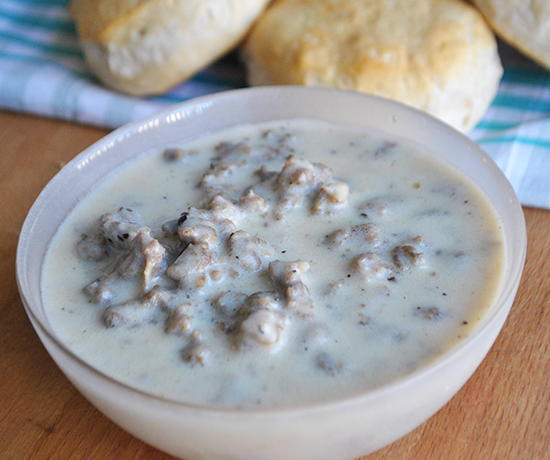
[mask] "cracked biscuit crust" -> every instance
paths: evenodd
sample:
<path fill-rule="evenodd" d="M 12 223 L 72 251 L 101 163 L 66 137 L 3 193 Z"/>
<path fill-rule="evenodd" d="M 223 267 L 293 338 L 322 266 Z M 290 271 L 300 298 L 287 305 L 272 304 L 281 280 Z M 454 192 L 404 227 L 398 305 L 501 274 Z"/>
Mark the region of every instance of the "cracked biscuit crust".
<path fill-rule="evenodd" d="M 82 49 L 90 69 L 108 86 L 116 90 L 138 96 L 162 93 L 188 78 L 231 49 L 241 41 L 253 22 L 264 9 L 270 0 L 72 0 L 70 10 L 75 21 Z"/>
<path fill-rule="evenodd" d="M 494 34 L 478 10 L 460 0 L 317 0 L 279 0 L 263 14 L 252 29 L 243 50 L 250 85 L 285 84 L 315 85 L 351 89 L 390 98 L 428 112 L 464 132 L 469 131 L 482 117 L 496 94 L 502 71 Z"/>

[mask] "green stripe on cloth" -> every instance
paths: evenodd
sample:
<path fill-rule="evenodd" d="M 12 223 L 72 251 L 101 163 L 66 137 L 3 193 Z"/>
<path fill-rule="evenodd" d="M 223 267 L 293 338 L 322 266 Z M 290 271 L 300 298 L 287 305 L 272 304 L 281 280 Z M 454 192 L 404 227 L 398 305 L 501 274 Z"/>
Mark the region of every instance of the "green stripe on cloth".
<path fill-rule="evenodd" d="M 510 108 L 523 111 L 550 112 L 550 100 L 518 95 L 502 93 L 498 93 L 492 104 L 492 105 L 496 107 Z"/>
<path fill-rule="evenodd" d="M 494 143 L 504 143 L 513 142 L 545 148 L 550 149 L 550 140 L 541 139 L 537 138 L 532 138 L 520 136 L 515 136 L 505 136 L 489 137 L 477 140 L 477 143 L 481 145 L 485 144 Z M 550 182 L 550 176 L 549 179 Z"/>
<path fill-rule="evenodd" d="M 550 83 L 550 72 L 537 66 L 533 66 L 528 68 L 516 67 L 505 68 L 502 80 L 504 82 L 508 82 L 521 85 L 546 86 Z"/>
<path fill-rule="evenodd" d="M 476 127 L 476 129 L 482 129 L 488 131 L 501 131 L 514 128 L 518 126 L 518 122 L 502 122 L 487 120 L 482 120 Z"/>

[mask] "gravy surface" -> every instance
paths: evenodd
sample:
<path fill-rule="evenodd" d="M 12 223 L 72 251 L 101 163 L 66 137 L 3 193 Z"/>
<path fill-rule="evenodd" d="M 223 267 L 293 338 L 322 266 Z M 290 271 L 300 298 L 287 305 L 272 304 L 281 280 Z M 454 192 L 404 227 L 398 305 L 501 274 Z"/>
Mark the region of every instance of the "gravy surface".
<path fill-rule="evenodd" d="M 202 406 L 251 409 L 297 406 L 347 397 L 396 379 L 435 359 L 468 335 L 485 315 L 499 288 L 504 264 L 503 236 L 497 216 L 480 191 L 468 179 L 414 146 L 354 127 L 299 120 L 235 128 L 161 151 L 149 152 L 109 175 L 75 207 L 54 237 L 43 267 L 42 292 L 50 323 L 63 342 L 85 361 L 121 382 L 159 396 Z"/>

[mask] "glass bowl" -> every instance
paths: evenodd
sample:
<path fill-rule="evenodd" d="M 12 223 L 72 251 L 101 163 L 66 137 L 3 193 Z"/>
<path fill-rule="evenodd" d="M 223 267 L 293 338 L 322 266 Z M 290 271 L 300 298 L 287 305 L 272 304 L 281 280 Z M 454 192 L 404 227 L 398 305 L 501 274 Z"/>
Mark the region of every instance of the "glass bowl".
<path fill-rule="evenodd" d="M 77 156 L 60 171 L 43 190 L 30 210 L 21 231 L 16 258 L 16 272 L 19 289 L 28 316 L 45 347 L 65 375 L 88 400 L 114 422 L 141 440 L 177 457 L 192 459 L 252 459 L 349 460 L 377 450 L 400 438 L 424 422 L 449 401 L 470 377 L 484 358 L 501 330 L 514 300 L 522 273 L 526 251 L 526 231 L 522 209 L 510 184 L 492 160 L 474 143 L 461 133 L 426 114 L 393 101 L 355 92 L 326 88 L 282 86 L 236 90 L 191 100 L 115 130 Z M 170 401 L 135 390 L 116 381 L 90 366 L 59 341 L 48 321 L 41 297 L 41 267 L 49 244 L 59 225 L 82 196 L 109 172 L 144 151 L 171 144 L 236 125 L 293 118 L 308 118 L 362 126 L 408 140 L 431 152 L 469 177 L 483 190 L 499 216 L 504 231 L 506 259 L 503 283 L 487 315 L 470 335 L 456 346 L 432 362 L 406 376 L 374 390 L 346 399 L 293 409 L 245 411 L 206 408 Z"/>

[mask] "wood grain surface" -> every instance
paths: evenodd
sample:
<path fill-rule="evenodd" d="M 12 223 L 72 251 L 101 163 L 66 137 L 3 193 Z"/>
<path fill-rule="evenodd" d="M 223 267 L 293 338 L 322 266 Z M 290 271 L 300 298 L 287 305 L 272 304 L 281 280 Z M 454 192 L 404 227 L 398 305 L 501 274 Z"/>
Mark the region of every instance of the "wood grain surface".
<path fill-rule="evenodd" d="M 86 401 L 61 373 L 45 351 L 26 316 L 18 293 L 15 276 L 15 254 L 19 231 L 29 209 L 41 190 L 63 164 L 108 132 L 65 122 L 0 111 L 0 236 L 0 443 L 0 460 L 49 459 L 168 460 L 173 458 L 137 440 L 113 424 Z M 529 243 L 524 275 L 509 318 L 495 344 L 478 370 L 457 395 L 431 419 L 402 439 L 378 452 L 363 458 L 370 460 L 483 460 L 490 459 L 535 460 L 550 459 L 550 211 L 525 208 Z"/>

